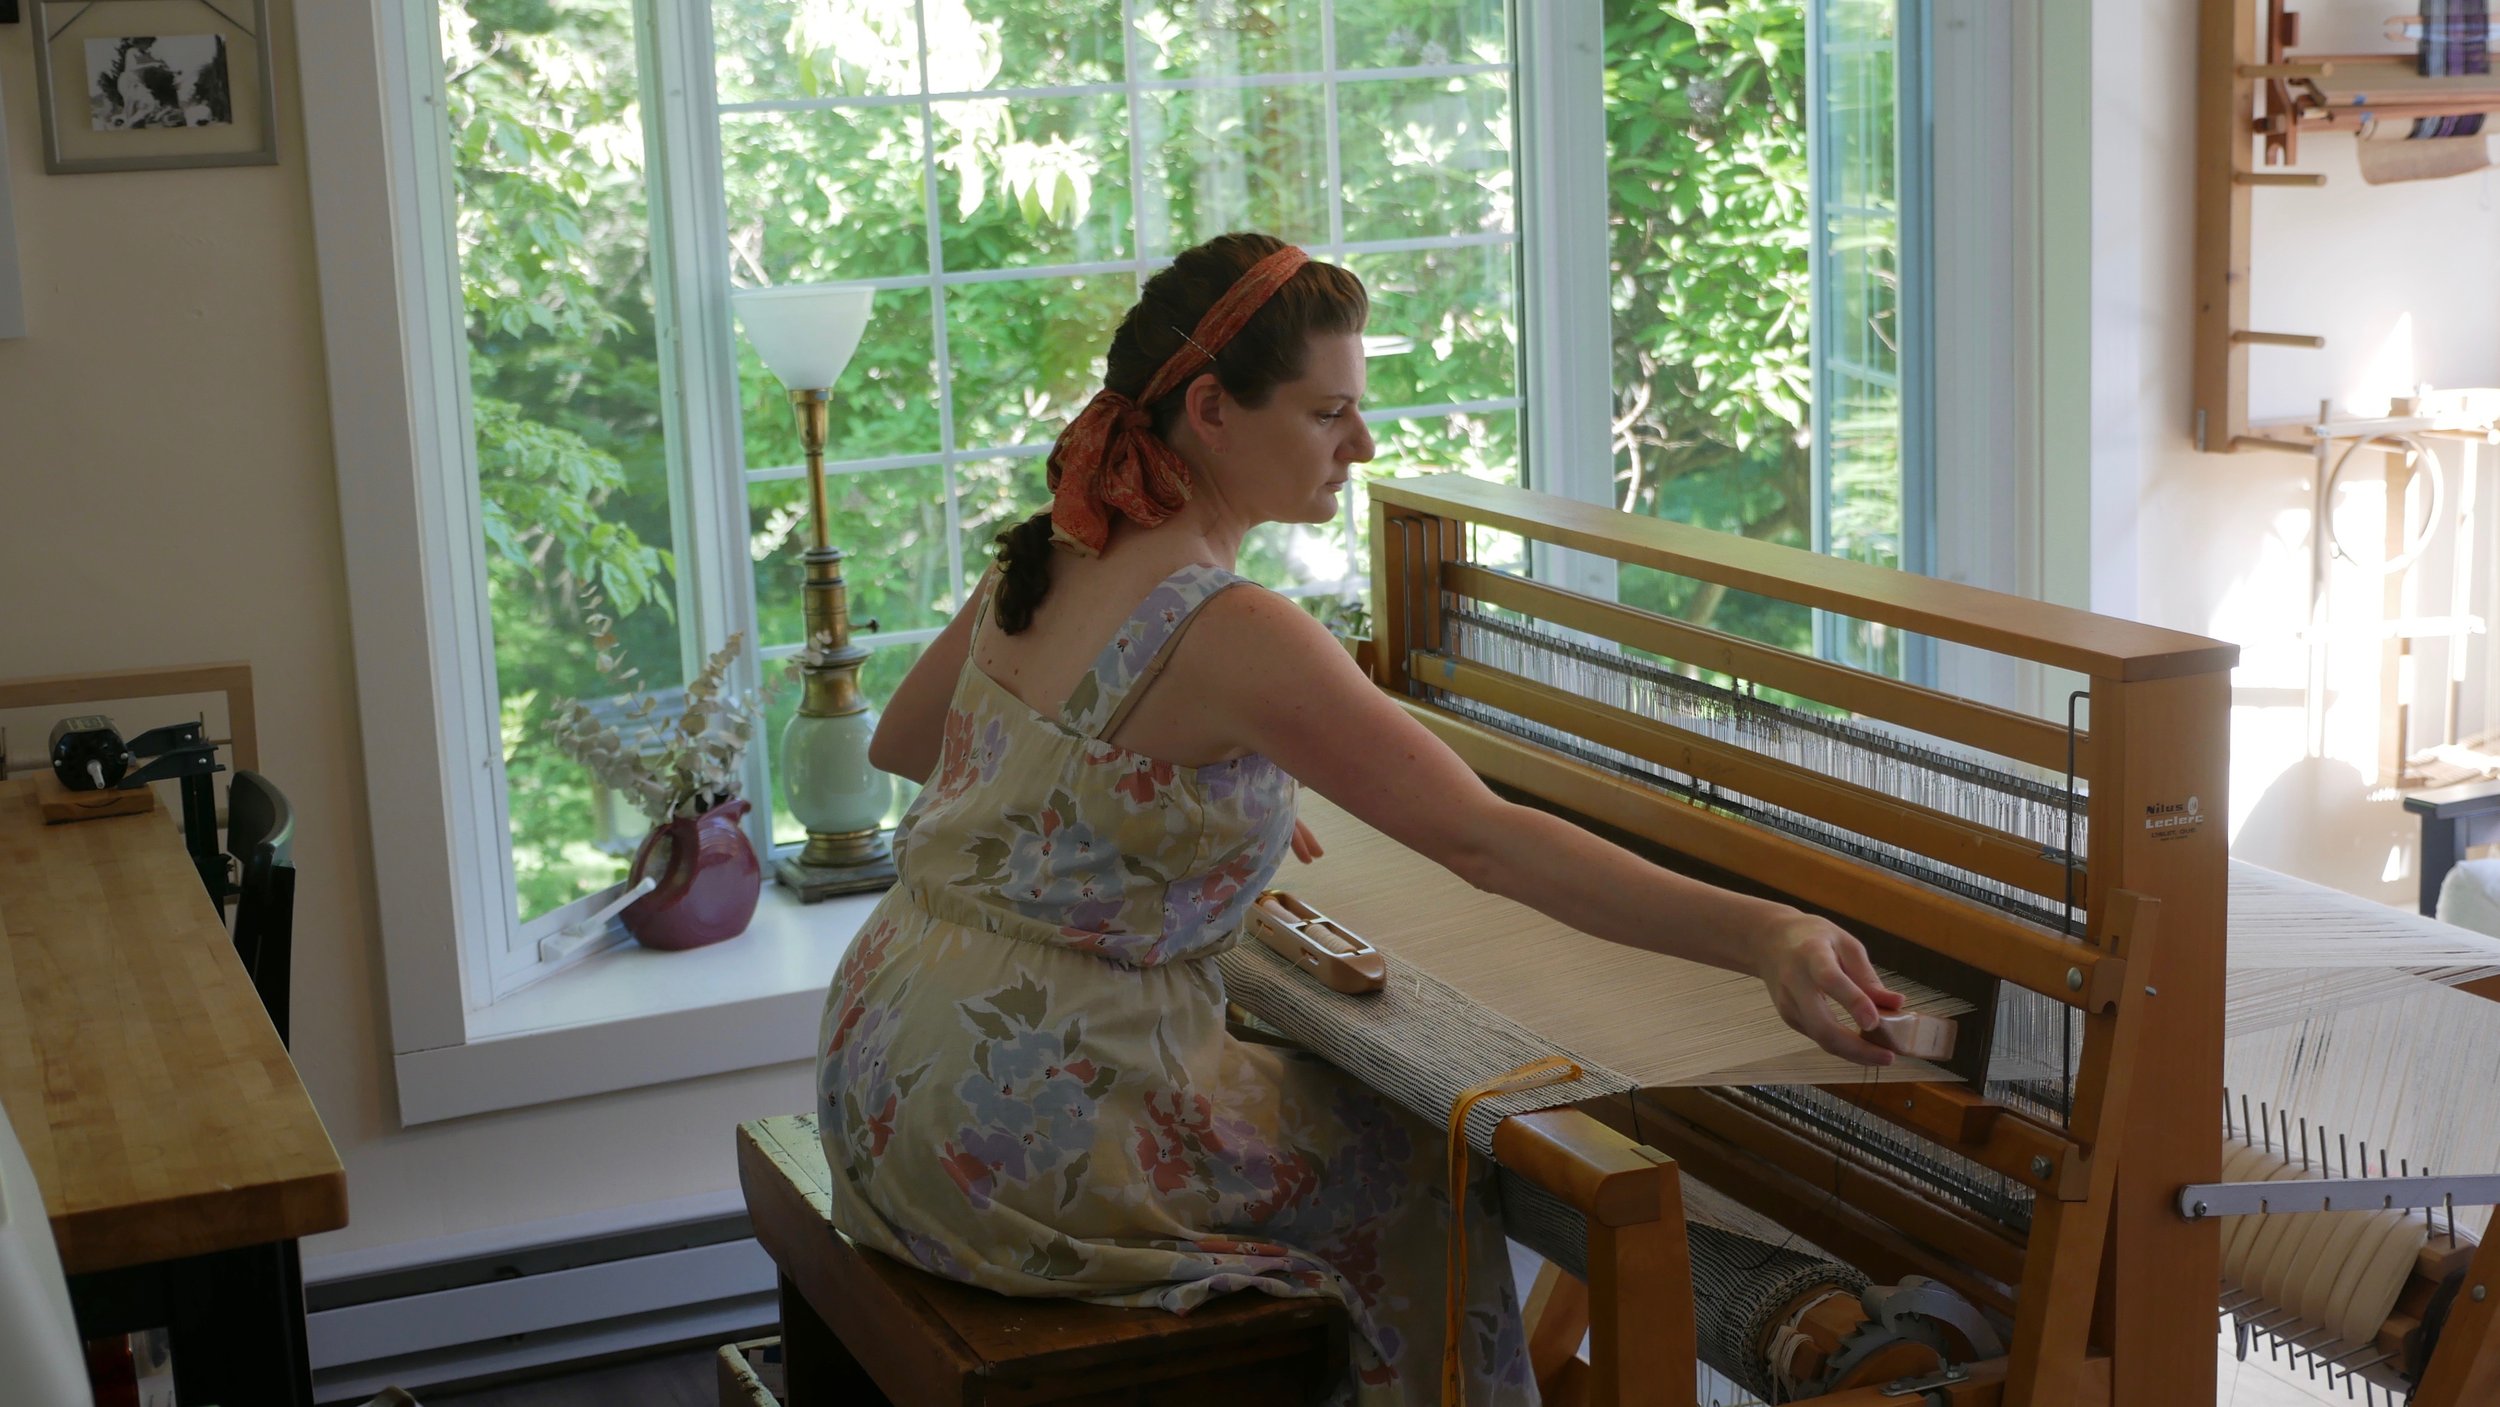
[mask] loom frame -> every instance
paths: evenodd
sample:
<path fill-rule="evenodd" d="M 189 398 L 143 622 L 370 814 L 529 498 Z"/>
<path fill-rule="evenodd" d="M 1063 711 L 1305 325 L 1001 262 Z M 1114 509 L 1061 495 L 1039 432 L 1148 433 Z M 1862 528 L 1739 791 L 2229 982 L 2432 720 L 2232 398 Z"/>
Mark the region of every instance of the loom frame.
<path fill-rule="evenodd" d="M 1452 475 L 1371 483 L 1372 678 L 1483 775 L 1838 915 L 1890 932 L 2082 1011 L 2086 1035 L 2071 1128 L 2059 1129 L 2009 1109 L 1983 1113 L 1951 1086 L 1891 1085 L 1878 1092 L 1911 1102 L 1896 1122 L 2013 1168 L 2039 1193 L 2029 1234 L 2017 1233 L 1888 1176 L 1882 1165 L 1806 1138 L 1717 1090 L 1646 1091 L 1620 1110 L 1589 1110 L 1874 1274 L 1927 1273 L 2014 1315 L 2013 1351 L 2002 1366 L 1953 1389 L 1953 1400 L 2033 1406 L 2210 1398 L 2214 1374 L 2210 1321 L 2221 1250 L 2213 1230 L 2181 1219 L 2169 1200 L 2179 1186 L 2218 1169 L 2226 838 L 2219 822 L 2129 824 L 2176 816 L 2177 797 L 2197 797 L 2207 818 L 2226 816 L 2229 680 L 2237 646 Z M 2087 676 L 2092 727 L 2074 743 L 2075 774 L 2088 781 L 2094 855 L 2082 874 L 2087 930 L 2075 943 L 1936 889 L 1676 799 L 1446 711 L 1421 695 L 1458 679 L 1446 647 L 1445 595 L 1467 595 L 1652 649 L 1803 692 L 1839 686 L 1842 704 L 1932 735 L 2032 761 L 2066 750 L 2064 729 L 1920 688 L 1487 571 L 1468 557 L 1470 525 L 1866 620 Z M 2137 1063 L 2162 1071 L 2162 1098 L 2129 1099 Z M 1624 740 L 1685 746 L 1687 739 L 1609 718 Z M 1901 820 L 1866 797 L 1844 797 L 1857 820 L 1881 826 Z M 2014 1159 L 2015 1146 L 2055 1149 L 2046 1168 Z M 1846 1392 L 1825 1403 L 1878 1400 Z"/>

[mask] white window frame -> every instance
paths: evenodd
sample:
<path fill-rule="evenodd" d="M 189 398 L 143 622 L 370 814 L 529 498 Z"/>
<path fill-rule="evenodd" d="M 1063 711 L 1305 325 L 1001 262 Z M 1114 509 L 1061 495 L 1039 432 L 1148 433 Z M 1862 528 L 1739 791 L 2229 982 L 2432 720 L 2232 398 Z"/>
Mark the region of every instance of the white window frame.
<path fill-rule="evenodd" d="M 752 941 L 681 956 L 626 954 L 518 992 L 477 936 L 513 912 L 501 814 L 494 770 L 500 765 L 476 498 L 428 467 L 469 452 L 457 325 L 428 320 L 421 310 L 457 305 L 455 258 L 445 241 L 450 182 L 438 135 L 418 121 L 410 46 L 434 44 L 432 0 L 308 5 L 297 18 L 300 49 L 331 60 L 302 67 L 307 145 L 384 965 L 403 1124 L 806 1059 L 825 978 L 870 901 L 836 901 L 806 909 L 768 893 Z M 1511 102 L 1520 133 L 1516 240 L 1521 304 L 1521 396 L 1470 406 L 1392 408 L 1381 414 L 1520 409 L 1524 471 L 1538 488 L 1596 502 L 1611 498 L 1610 345 L 1606 331 L 1601 12 L 1596 0 L 1515 1 Z M 739 426 L 705 406 L 736 404 L 722 241 L 682 212 L 720 210 L 716 186 L 670 201 L 654 239 L 691 252 L 659 290 L 675 455 L 739 464 Z M 754 624 L 744 545 L 747 482 L 788 468 L 710 476 L 717 493 L 686 493 L 676 513 L 678 538 L 740 579 L 688 572 L 680 609 L 697 647 Z M 648 24 L 678 27 L 660 48 L 647 113 L 674 173 L 709 171 L 688 156 L 715 143 L 706 6 L 641 0 Z M 669 998 L 655 1002 L 634 985 L 640 957 L 668 964 Z M 966 450 L 946 445 L 937 462 L 1044 453 L 1043 447 Z"/>

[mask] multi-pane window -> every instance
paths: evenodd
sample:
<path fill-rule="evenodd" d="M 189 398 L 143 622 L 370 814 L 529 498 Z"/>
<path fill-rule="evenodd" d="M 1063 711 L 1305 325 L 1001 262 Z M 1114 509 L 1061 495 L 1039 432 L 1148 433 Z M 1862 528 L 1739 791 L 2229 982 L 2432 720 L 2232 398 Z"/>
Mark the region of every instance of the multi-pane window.
<path fill-rule="evenodd" d="M 724 339 L 732 288 L 839 282 L 877 289 L 867 334 L 832 393 L 829 500 L 869 658 L 862 680 L 880 705 L 985 568 L 990 537 L 1045 502 L 1044 457 L 1056 433 L 1099 384 L 1107 339 L 1141 283 L 1180 249 L 1228 229 L 1261 228 L 1354 269 L 1373 292 L 1369 408 L 1382 473 L 1446 468 L 1516 479 L 1520 412 L 1510 17 L 1502 0 L 796 0 L 714 0 L 708 28 L 655 23 L 635 0 L 438 0 L 473 408 L 518 931 L 614 883 L 635 827 L 541 741 L 555 699 L 613 694 L 582 626 L 594 588 L 643 684 L 664 688 L 711 646 L 695 601 L 741 592 L 764 660 L 797 650 L 805 488 L 788 400 L 747 347 Z M 1335 525 L 1272 525 L 1243 546 L 1244 573 L 1300 595 L 1359 590 L 1368 510 L 1358 478 Z M 702 172 L 668 171 L 657 112 L 686 115 L 660 92 L 655 55 L 709 43 L 677 68 L 712 78 L 694 101 Z M 689 507 L 729 473 L 744 481 L 745 561 L 689 528 Z M 743 462 L 725 467 L 673 418 L 711 395 Z M 735 369 L 707 379 L 701 347 L 734 348 Z M 797 698 L 784 689 L 765 728 L 765 755 Z M 799 835 L 775 796 L 774 839 Z"/>
<path fill-rule="evenodd" d="M 1885 565 L 1924 569 L 1918 330 L 1903 325 L 1926 294 L 1915 280 L 1917 239 L 1903 240 L 1905 180 L 1914 196 L 1922 146 L 1899 141 L 1899 112 L 1918 112 L 1918 43 L 1898 21 L 1924 0 L 1731 0 L 1704 9 L 1638 0 L 1604 4 L 1617 507 Z M 1627 567 L 1619 587 L 1623 599 L 1739 634 L 1897 674 L 1905 669 L 1900 639 L 1858 622 L 1819 620 L 1808 609 Z"/>
<path fill-rule="evenodd" d="M 457 233 L 488 620 L 479 623 L 492 637 L 516 916 L 525 924 L 616 881 L 640 827 L 551 745 L 548 721 L 558 700 L 614 695 L 584 623 L 595 608 L 614 618 L 621 648 L 649 689 L 665 689 L 685 679 L 676 506 L 659 385 L 661 350 L 633 0 L 578 0 L 538 7 L 444 0 L 439 23 L 455 229 Z"/>
<path fill-rule="evenodd" d="M 853 612 L 877 622 L 866 680 L 880 700 L 986 567 L 990 538 L 1046 502 L 1043 459 L 1057 431 L 1101 383 L 1104 348 L 1143 280 L 1181 249 L 1229 229 L 1260 228 L 1353 268 L 1374 293 L 1369 400 L 1384 471 L 1447 467 L 1515 476 L 1518 390 L 1507 24 L 1496 0 L 1313 0 L 1300 6 L 999 0 L 922 4 L 724 0 L 713 7 L 716 92 L 731 278 L 745 285 L 867 281 L 879 290 L 868 332 L 833 398 L 834 542 L 850 551 Z M 767 658 L 796 649 L 801 633 L 794 562 L 806 496 L 781 388 L 745 350 L 739 368 L 759 632 Z M 1360 492 L 1334 526 L 1271 525 L 1244 545 L 1242 571 L 1290 592 L 1338 593 L 1363 573 Z M 778 812 L 776 839 L 797 839 L 795 822 Z"/>
<path fill-rule="evenodd" d="M 1921 571 L 1929 569 L 1922 359 L 1928 354 L 1918 223 L 1927 212 L 1915 195 L 1925 170 L 1918 126 L 1924 106 L 1923 0 L 1814 0 L 1808 9 L 1811 166 L 1811 227 L 1816 278 L 1813 422 L 1818 500 L 1814 548 L 1853 560 Z M 1860 667 L 1901 675 L 1920 668 L 1908 637 L 1874 624 L 1826 617 L 1817 621 L 1822 652 Z"/>

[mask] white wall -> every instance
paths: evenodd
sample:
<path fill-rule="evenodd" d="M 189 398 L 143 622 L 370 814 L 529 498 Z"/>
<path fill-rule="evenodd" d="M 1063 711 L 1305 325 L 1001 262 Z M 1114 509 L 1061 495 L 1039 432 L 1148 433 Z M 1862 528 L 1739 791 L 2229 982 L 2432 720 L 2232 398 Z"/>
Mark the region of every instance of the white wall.
<path fill-rule="evenodd" d="M 2196 5 L 2182 0 L 2096 0 L 2094 146 L 2095 499 L 2095 605 L 2241 643 L 2233 728 L 2233 848 L 2240 857 L 2393 903 L 2412 904 L 2415 830 L 2393 795 L 2372 796 L 2379 724 L 2379 651 L 2350 645 L 2329 650 L 2323 723 L 2312 730 L 2306 649 L 2295 639 L 2306 623 L 2314 465 L 2306 458 L 2266 453 L 2199 455 L 2190 446 Z M 2348 136 L 2307 137 L 2297 169 L 2326 172 L 2326 188 L 2255 191 L 2251 325 L 2327 337 L 2325 352 L 2255 349 L 2249 373 L 2253 419 L 2314 418 L 2320 398 L 2363 402 L 2420 379 L 2444 386 L 2500 386 L 2500 178 L 2493 173 L 2381 188 L 2360 182 Z M 2379 50 L 2387 6 L 2364 0 L 2314 0 L 2300 7 L 2311 50 Z M 2358 552 L 2375 551 L 2382 531 L 2377 455 L 2356 456 L 2336 520 Z M 2375 616 L 2380 591 L 2378 575 L 2342 564 L 2328 578 L 2334 611 L 2343 620 Z M 2409 609 L 2447 613 L 2445 550 L 2415 571 L 2436 589 Z M 2492 451 L 2482 454 L 2482 503 L 2493 507 Z M 2487 569 L 2477 588 L 2486 612 L 2495 605 Z M 2431 647 L 2423 680 L 2435 684 L 2441 656 Z"/>
<path fill-rule="evenodd" d="M 42 173 L 28 24 L 0 27 L 0 85 L 29 335 L 0 344 L 0 676 L 230 659 L 255 667 L 264 771 L 288 791 L 300 814 L 293 1055 L 349 1172 L 350 1226 L 305 1243 L 308 1258 L 735 1189 L 733 1127 L 741 1120 L 810 1107 L 807 1050 L 783 1067 L 401 1131 L 395 1117 L 358 719 L 300 115 L 294 4 L 271 5 L 280 109 L 277 166 L 65 176 Z M 304 65 L 371 60 L 306 52 Z"/>

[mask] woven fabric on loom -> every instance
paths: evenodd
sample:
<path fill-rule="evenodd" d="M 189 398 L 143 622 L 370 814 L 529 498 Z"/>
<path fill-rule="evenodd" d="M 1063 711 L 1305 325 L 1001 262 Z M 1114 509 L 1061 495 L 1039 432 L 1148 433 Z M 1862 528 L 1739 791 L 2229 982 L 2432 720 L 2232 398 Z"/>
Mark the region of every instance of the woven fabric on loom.
<path fill-rule="evenodd" d="M 1781 1020 L 1764 985 L 1754 977 L 1583 934 L 1515 901 L 1472 888 L 1443 868 L 1306 790 L 1297 798 L 1296 811 L 1326 848 L 1325 856 L 1278 878 L 1278 884 L 1382 950 L 1391 973 L 1429 973 L 1454 990 L 1468 1012 L 1452 1022 L 1477 1021 L 1495 1011 L 1537 1043 L 1531 1056 L 1567 1053 L 1585 1068 L 1597 1064 L 1644 1087 L 1939 1078 L 1937 1067 L 1908 1059 L 1874 1072 L 1824 1052 Z M 1968 1010 L 1962 1001 L 1896 978 L 1910 1010 L 1947 1017 Z M 1454 1089 L 1515 1067 L 1525 1056 L 1458 1082 Z M 1366 1020 L 1373 1009 L 1366 1000 L 1336 1010 Z M 1571 1086 L 1544 1103 L 1577 1102 Z M 1676 913 L 1657 916 L 1662 933 L 1678 922 Z M 1425 1115 L 1437 1123 L 1447 1117 L 1447 1102 Z M 1404 1046 L 1387 1047 L 1401 1064 Z"/>
<path fill-rule="evenodd" d="M 1494 1127 L 1513 1114 L 1630 1093 L 1636 1084 L 1618 1072 L 1582 1059 L 1415 967 L 1393 967 L 1389 984 L 1375 995 L 1348 996 L 1321 986 L 1263 945 L 1243 941 L 1218 958 L 1228 998 L 1302 1047 L 1349 1071 L 1428 1124 L 1441 1125 L 1464 1090 L 1532 1061 L 1556 1055 L 1574 1059 L 1584 1072 L 1578 1081 L 1484 1099 L 1470 1111 L 1466 1130 L 1472 1149 L 1488 1158 Z M 1794 1298 L 1799 1285 L 1839 1283 L 1863 1289 L 1864 1277 L 1825 1258 L 1820 1251 L 1700 1184 L 1682 1181 L 1705 1361 L 1747 1383 L 1761 1379 L 1761 1362 L 1747 1346 L 1758 1344 L 1771 1313 Z M 1574 1209 L 1522 1177 L 1495 1169 L 1505 1233 L 1574 1276 L 1586 1278 L 1586 1222 Z"/>
<path fill-rule="evenodd" d="M 2489 0 L 2424 0 L 2423 32 L 2420 44 L 2420 74 L 2425 77 L 2481 75 L 2490 73 L 2489 50 L 2490 19 Z M 2485 119 L 2480 114 L 2417 119 L 2411 135 L 2416 141 L 2477 135 L 2483 131 Z"/>
<path fill-rule="evenodd" d="M 1583 1058 L 1486 1007 L 1416 966 L 1393 964 L 1384 990 L 1356 998 L 1326 989 L 1258 942 L 1238 942 L 1218 959 L 1230 998 L 1307 1049 L 1359 1078 L 1431 1126 L 1443 1126 L 1463 1091 L 1538 1059 L 1559 1055 L 1573 1059 L 1584 1071 L 1577 1081 L 1483 1099 L 1470 1112 L 1465 1127 L 1470 1147 L 1489 1157 L 1493 1130 L 1509 1115 L 1627 1093 L 1636 1087 L 1630 1078 Z"/>

